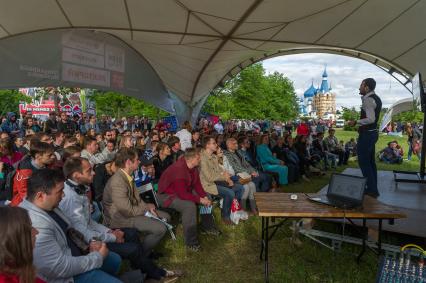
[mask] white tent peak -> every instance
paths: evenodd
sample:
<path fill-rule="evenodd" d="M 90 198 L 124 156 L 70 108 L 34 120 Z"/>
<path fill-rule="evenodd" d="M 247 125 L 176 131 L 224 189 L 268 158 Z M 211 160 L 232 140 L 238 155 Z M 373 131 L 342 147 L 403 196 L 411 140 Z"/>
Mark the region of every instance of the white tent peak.
<path fill-rule="evenodd" d="M 147 60 L 164 83 L 166 88 L 188 105 L 193 106 L 207 96 L 216 87 L 237 74 L 242 69 L 256 62 L 272 57 L 298 53 L 323 52 L 355 57 L 369 62 L 392 74 L 397 74 L 401 83 L 409 87 L 410 78 L 418 71 L 426 73 L 425 55 L 426 47 L 424 28 L 424 16 L 426 12 L 426 1 L 410 0 L 323 0 L 274 0 L 270 1 L 258 0 L 159 0 L 155 1 L 141 0 L 118 1 L 114 0 L 69 1 L 63 0 L 51 1 L 39 0 L 2 1 L 0 8 L 0 40 L 21 34 L 45 30 L 64 29 L 82 29 L 97 30 L 112 34 L 131 47 Z"/>

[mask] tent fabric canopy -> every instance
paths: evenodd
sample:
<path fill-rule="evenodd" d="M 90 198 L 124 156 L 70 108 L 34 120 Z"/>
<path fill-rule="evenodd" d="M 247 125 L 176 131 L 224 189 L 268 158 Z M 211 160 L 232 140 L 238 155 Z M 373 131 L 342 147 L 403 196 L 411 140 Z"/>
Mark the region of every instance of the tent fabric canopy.
<path fill-rule="evenodd" d="M 88 29 L 109 33 L 127 44 L 148 61 L 169 91 L 173 93 L 188 106 L 194 107 L 208 95 L 210 91 L 248 66 L 262 59 L 281 55 L 308 52 L 326 52 L 356 57 L 370 62 L 398 76 L 401 82 L 407 85 L 412 75 L 419 71 L 426 74 L 426 30 L 423 25 L 426 12 L 426 1 L 416 0 L 244 0 L 158 0 L 154 1 L 142 0 L 16 0 L 0 2 L 0 39 L 37 31 L 57 29 Z"/>
<path fill-rule="evenodd" d="M 383 131 L 392 120 L 392 117 L 400 113 L 408 111 L 412 111 L 414 108 L 414 103 L 413 98 L 406 98 L 398 101 L 393 104 L 387 111 L 383 117 L 380 126 L 380 131 Z"/>

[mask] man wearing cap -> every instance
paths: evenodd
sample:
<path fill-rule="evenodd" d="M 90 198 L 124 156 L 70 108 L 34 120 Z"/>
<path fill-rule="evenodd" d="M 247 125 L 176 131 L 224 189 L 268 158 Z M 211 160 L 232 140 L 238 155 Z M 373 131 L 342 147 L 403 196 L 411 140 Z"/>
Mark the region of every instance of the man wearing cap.
<path fill-rule="evenodd" d="M 147 159 L 146 157 L 142 156 L 140 159 L 141 166 L 134 172 L 134 179 L 137 187 L 148 184 L 149 183 L 155 180 L 155 169 L 153 163 L 153 159 Z"/>
<path fill-rule="evenodd" d="M 376 81 L 371 78 L 366 78 L 361 83 L 359 90 L 361 96 L 362 103 L 360 119 L 357 121 L 350 121 L 349 125 L 355 126 L 357 123 L 359 126 L 358 130 L 359 134 L 357 147 L 358 163 L 363 175 L 363 176 L 367 178 L 367 186 L 364 194 L 366 194 L 376 198 L 380 195 L 377 186 L 377 169 L 375 159 L 375 145 L 378 139 L 378 122 L 382 104 L 381 99 L 375 94 Z"/>

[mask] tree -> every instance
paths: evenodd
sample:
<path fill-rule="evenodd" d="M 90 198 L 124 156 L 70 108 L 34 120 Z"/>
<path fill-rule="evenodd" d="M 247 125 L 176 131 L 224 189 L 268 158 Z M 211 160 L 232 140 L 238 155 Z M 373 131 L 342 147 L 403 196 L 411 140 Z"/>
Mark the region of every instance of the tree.
<path fill-rule="evenodd" d="M 31 102 L 31 98 L 30 97 L 23 94 L 17 90 L 0 90 L 0 108 L 1 114 L 2 116 L 9 112 L 13 112 L 18 113 L 19 111 L 19 106 L 20 102 L 25 102 L 29 103 Z"/>
<path fill-rule="evenodd" d="M 360 116 L 360 112 L 359 112 L 354 108 L 356 107 L 349 108 L 343 107 L 342 110 L 342 118 L 346 121 L 354 121 L 358 120 Z M 347 131 L 353 131 L 357 128 L 356 127 L 350 126 L 345 123 L 344 130 Z"/>
<path fill-rule="evenodd" d="M 120 118 L 124 116 L 132 116 L 136 115 L 140 116 L 144 116 L 157 119 L 169 115 L 168 113 L 154 106 L 147 103 L 142 100 L 131 97 L 115 92 L 108 91 L 108 92 L 99 91 L 95 91 L 93 95 L 90 96 L 90 99 L 95 101 L 96 105 L 96 109 L 98 114 L 104 114 L 112 116 L 116 118 Z"/>
<path fill-rule="evenodd" d="M 224 87 L 216 90 L 211 93 L 203 107 L 203 112 L 213 113 L 218 115 L 225 120 L 231 118 L 284 120 L 296 118 L 298 114 L 298 106 L 294 88 L 292 82 L 281 74 L 276 72 L 267 76 L 261 63 L 257 63 L 243 70 L 234 78 L 225 83 Z"/>
<path fill-rule="evenodd" d="M 404 123 L 410 122 L 409 123 L 417 122 L 415 123 L 423 123 L 423 116 L 424 116 L 423 112 L 412 110 L 413 111 L 408 111 L 400 113 L 396 115 L 391 119 L 396 122 L 396 121 Z"/>

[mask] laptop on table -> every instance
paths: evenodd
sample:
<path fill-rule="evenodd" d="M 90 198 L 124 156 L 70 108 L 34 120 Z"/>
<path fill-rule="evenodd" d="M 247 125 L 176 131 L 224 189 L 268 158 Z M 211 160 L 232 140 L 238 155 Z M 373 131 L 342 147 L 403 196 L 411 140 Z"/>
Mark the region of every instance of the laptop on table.
<path fill-rule="evenodd" d="M 351 209 L 363 206 L 362 205 L 364 196 L 364 192 L 366 185 L 366 178 L 362 177 L 355 176 L 343 174 L 332 174 L 331 179 L 327 192 L 328 194 L 314 197 L 307 197 L 311 201 L 316 202 L 328 205 L 335 207 L 346 209 Z"/>

